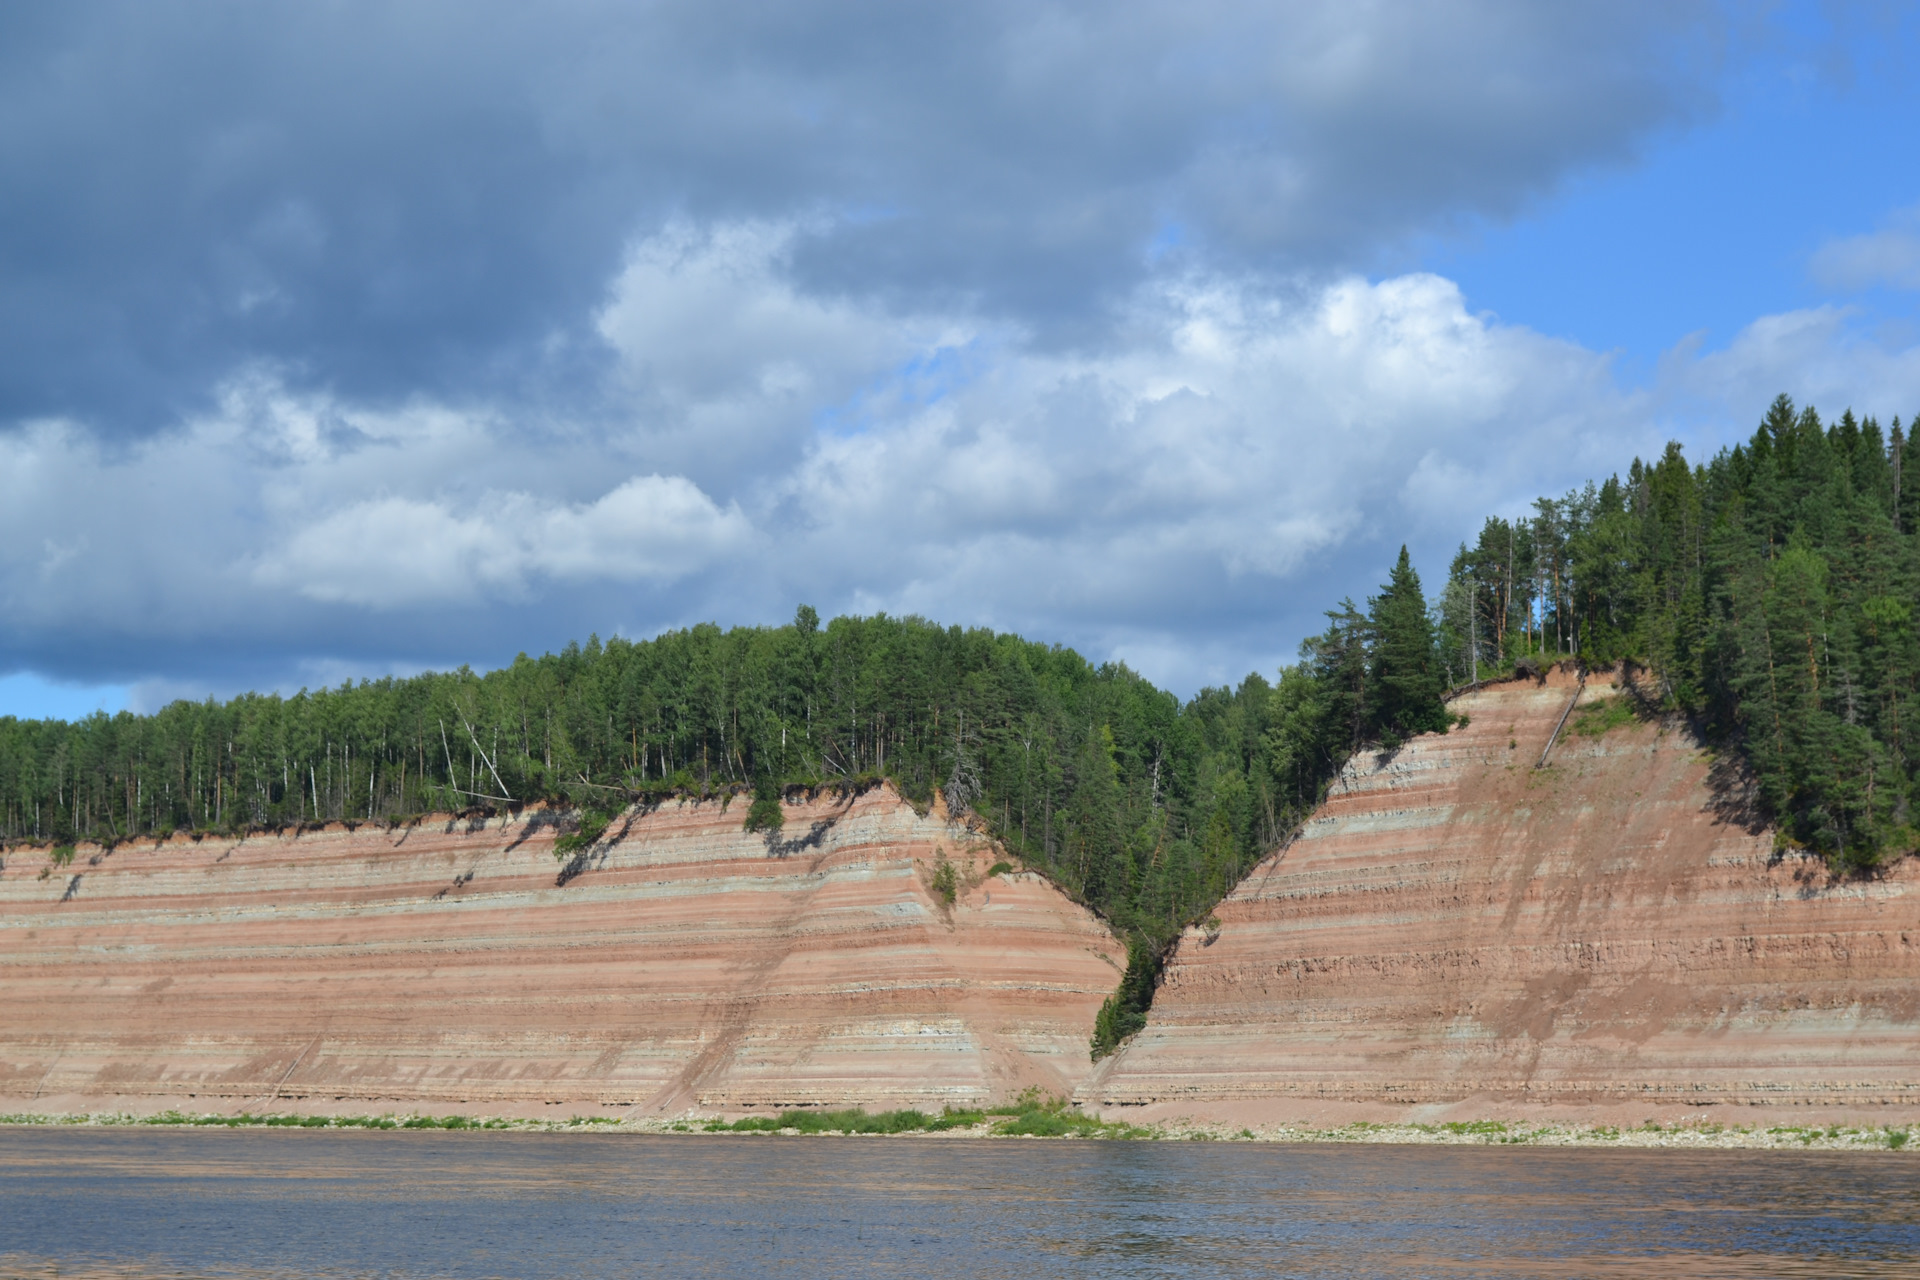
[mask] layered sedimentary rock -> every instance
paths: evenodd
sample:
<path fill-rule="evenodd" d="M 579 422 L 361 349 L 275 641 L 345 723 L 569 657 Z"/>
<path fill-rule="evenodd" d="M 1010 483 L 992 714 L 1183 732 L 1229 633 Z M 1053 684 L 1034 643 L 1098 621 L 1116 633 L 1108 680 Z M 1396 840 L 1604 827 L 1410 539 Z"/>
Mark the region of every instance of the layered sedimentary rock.
<path fill-rule="evenodd" d="M 1909 858 L 1873 878 L 1835 879 L 1818 859 L 1776 853 L 1771 835 L 1748 817 L 1730 768 L 1714 764 L 1678 723 L 1637 721 L 1596 735 L 1562 732 L 1544 769 L 1538 761 L 1579 687 L 1571 672 L 1501 684 L 1456 700 L 1469 726 L 1416 739 L 1394 754 L 1356 758 L 1296 840 L 1261 865 L 1218 909 L 1218 934 L 1191 932 L 1180 942 L 1145 1029 L 1082 1093 L 1105 1104 L 1267 1102 L 1275 1115 L 1341 1103 L 1451 1103 L 1470 1098 L 1588 1105 L 1624 1102 L 1755 1103 L 1913 1107 L 1920 1099 L 1920 868 Z M 1598 675 L 1577 695 L 1584 700 L 1622 696 Z"/>
<path fill-rule="evenodd" d="M 743 804 L 676 802 L 625 816 L 580 863 L 555 861 L 553 814 L 249 838 L 126 844 L 106 854 L 83 845 L 71 866 L 50 870 L 45 852 L 14 851 L 0 875 L 0 1097 L 14 1108 L 195 1105 L 326 1109 L 341 1101 L 519 1111 L 542 1104 L 640 1106 L 655 1113 L 817 1103 L 888 1105 L 978 1103 L 1033 1086 L 1065 1093 L 1085 1078 L 1092 1017 L 1115 983 L 1124 955 L 1101 924 L 1033 874 L 987 875 L 993 851 L 970 833 L 883 790 L 789 806 L 779 837 L 742 831 Z M 943 856 L 960 873 L 953 903 L 930 886 Z"/>

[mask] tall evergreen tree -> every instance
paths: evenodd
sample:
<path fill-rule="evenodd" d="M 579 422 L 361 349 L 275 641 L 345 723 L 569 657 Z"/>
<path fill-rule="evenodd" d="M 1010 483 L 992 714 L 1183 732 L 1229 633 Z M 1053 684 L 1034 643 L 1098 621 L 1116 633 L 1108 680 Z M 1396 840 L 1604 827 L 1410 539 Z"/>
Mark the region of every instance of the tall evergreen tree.
<path fill-rule="evenodd" d="M 1371 638 L 1370 678 L 1366 692 L 1366 721 L 1383 744 L 1391 747 L 1420 732 L 1445 731 L 1450 719 L 1441 698 L 1444 691 L 1433 626 L 1417 574 L 1404 544 L 1386 585 L 1369 602 L 1368 622 Z"/>

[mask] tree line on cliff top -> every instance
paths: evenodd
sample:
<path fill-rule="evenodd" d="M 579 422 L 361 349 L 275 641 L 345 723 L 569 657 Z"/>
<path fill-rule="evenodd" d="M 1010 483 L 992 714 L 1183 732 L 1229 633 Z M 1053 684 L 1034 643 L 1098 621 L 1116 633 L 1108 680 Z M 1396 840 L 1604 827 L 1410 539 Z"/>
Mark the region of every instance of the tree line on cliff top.
<path fill-rule="evenodd" d="M 1783 840 L 1824 854 L 1837 868 L 1862 871 L 1920 846 L 1910 805 L 1916 776 L 1915 730 L 1920 728 L 1920 644 L 1912 613 L 1920 588 L 1920 442 L 1893 419 L 1888 431 L 1847 411 L 1832 425 L 1781 395 L 1748 442 L 1691 466 L 1674 443 L 1652 464 L 1635 459 L 1627 474 L 1556 499 L 1541 498 L 1527 520 L 1488 519 L 1474 545 L 1461 547 L 1437 606 L 1441 660 L 1455 681 L 1509 669 L 1522 655 L 1577 656 L 1593 666 L 1630 659 L 1653 672 L 1664 707 L 1691 715 L 1710 739 L 1737 752 L 1752 771 L 1762 808 Z"/>
<path fill-rule="evenodd" d="M 1920 460 L 1913 439 L 1846 414 L 1830 427 L 1781 397 L 1748 443 L 1694 467 L 1675 446 L 1603 484 L 1537 503 L 1527 519 L 1489 518 L 1430 606 L 1405 552 L 1365 607 L 1344 600 L 1274 683 L 1256 674 L 1183 703 L 1116 663 L 1094 665 L 1069 649 L 907 617 L 819 618 L 804 605 L 785 627 L 695 627 L 639 642 L 595 640 L 483 674 L 464 669 L 313 691 L 171 705 L 149 716 L 99 714 L 75 723 L 0 718 L 0 829 L 10 841 L 117 841 L 176 830 L 233 830 L 559 800 L 603 817 L 614 806 L 679 794 L 741 794 L 747 823 L 775 826 L 785 789 L 893 783 L 908 799 L 974 814 L 1005 846 L 1133 939 L 1136 975 L 1102 1027 L 1111 1037 L 1136 1025 L 1159 953 L 1297 826 L 1353 751 L 1448 728 L 1445 689 L 1550 658 L 1640 662 L 1656 675 L 1663 700 L 1745 757 L 1782 835 L 1857 869 L 1912 848 L 1913 733 L 1920 654 L 1911 612 L 1920 582 L 1920 485 L 1902 482 Z"/>
<path fill-rule="evenodd" d="M 887 616 L 820 619 L 805 605 L 788 626 L 722 629 L 708 624 L 638 642 L 597 640 L 480 675 L 468 669 L 227 701 L 177 702 L 149 716 L 98 714 L 76 723 L 0 719 L 0 822 L 11 840 L 114 842 L 178 830 L 229 831 L 560 801 L 582 811 L 574 847 L 604 828 L 616 808 L 686 795 L 736 797 L 746 826 L 779 827 L 781 795 L 797 788 L 862 788 L 889 780 L 909 801 L 971 814 L 1024 863 L 1106 917 L 1131 946 L 1128 979 L 1100 1020 L 1100 1044 L 1108 1047 L 1141 1023 L 1163 952 L 1183 927 L 1198 920 L 1314 807 L 1327 780 L 1360 741 L 1398 738 L 1445 724 L 1440 667 L 1425 600 L 1405 553 L 1368 614 L 1354 612 L 1273 685 L 1258 675 L 1182 702 L 1117 663 L 1094 665 L 1070 650 L 992 632 Z"/>

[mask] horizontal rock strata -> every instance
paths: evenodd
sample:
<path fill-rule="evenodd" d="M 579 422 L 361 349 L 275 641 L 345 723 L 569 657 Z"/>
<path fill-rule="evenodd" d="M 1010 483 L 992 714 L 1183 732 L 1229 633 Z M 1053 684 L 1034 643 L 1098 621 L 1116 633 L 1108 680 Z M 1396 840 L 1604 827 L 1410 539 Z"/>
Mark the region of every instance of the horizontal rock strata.
<path fill-rule="evenodd" d="M 130 844 L 103 855 L 83 845 L 72 866 L 49 870 L 47 854 L 15 850 L 0 877 L 0 1094 L 15 1108 L 63 1103 L 136 1108 L 142 1099 L 294 1110 L 320 1103 L 637 1105 L 665 1112 L 829 1103 L 879 1106 L 983 1103 L 1031 1086 L 1065 1093 L 1084 1079 L 1093 1014 L 1116 984 L 1123 953 L 1099 922 L 1030 873 L 986 878 L 992 851 L 963 828 L 912 809 L 887 789 L 789 806 L 778 838 L 743 831 L 744 804 L 676 802 L 619 820 L 583 861 L 563 869 L 555 859 L 552 815 L 253 838 Z M 949 906 L 928 885 L 942 855 L 962 872 L 959 898 Z"/>
<path fill-rule="evenodd" d="M 1771 835 L 1743 816 L 1740 796 L 1679 724 L 1637 722 L 1593 736 L 1560 734 L 1544 769 L 1536 766 L 1579 686 L 1562 671 L 1545 682 L 1505 682 L 1458 699 L 1470 726 L 1353 761 L 1292 845 L 1262 864 L 1219 908 L 1217 936 L 1191 931 L 1180 943 L 1144 1031 L 1090 1081 L 1084 1096 L 1110 1105 L 1266 1099 L 1294 1103 L 1452 1103 L 1471 1098 L 1586 1105 L 1623 1102 L 1905 1105 L 1920 1103 L 1920 873 L 1911 858 L 1873 879 L 1834 880 L 1818 859 L 1775 855 Z M 1585 701 L 1622 695 L 1598 675 L 1577 695 Z"/>

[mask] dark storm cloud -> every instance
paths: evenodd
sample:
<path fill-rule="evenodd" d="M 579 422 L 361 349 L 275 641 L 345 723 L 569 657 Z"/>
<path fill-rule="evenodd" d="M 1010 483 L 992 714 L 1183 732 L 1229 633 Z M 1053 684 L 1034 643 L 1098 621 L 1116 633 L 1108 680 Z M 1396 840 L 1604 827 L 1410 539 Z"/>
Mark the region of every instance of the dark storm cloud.
<path fill-rule="evenodd" d="M 1580 166 L 1625 158 L 1650 129 L 1700 109 L 1698 64 L 1711 55 L 1711 5 L 1217 5 L 231 4 L 13 6 L 0 19 L 0 422 L 67 415 L 106 435 L 142 435 L 207 406 L 220 379 L 249 364 L 368 403 L 418 396 L 591 415 L 601 406 L 607 357 L 591 320 L 628 243 L 675 214 L 699 220 L 825 216 L 794 244 L 787 269 L 809 288 L 867 297 L 899 311 L 960 310 L 1082 340 L 1162 253 L 1222 266 L 1317 272 L 1379 263 L 1401 239 L 1465 217 L 1508 214 Z"/>

